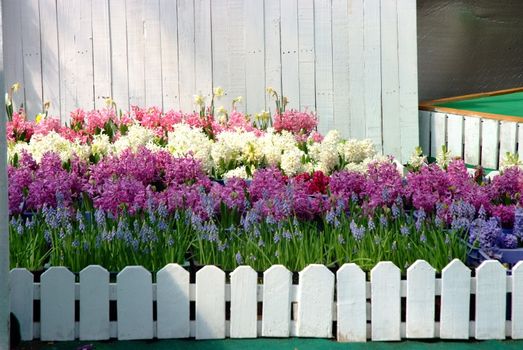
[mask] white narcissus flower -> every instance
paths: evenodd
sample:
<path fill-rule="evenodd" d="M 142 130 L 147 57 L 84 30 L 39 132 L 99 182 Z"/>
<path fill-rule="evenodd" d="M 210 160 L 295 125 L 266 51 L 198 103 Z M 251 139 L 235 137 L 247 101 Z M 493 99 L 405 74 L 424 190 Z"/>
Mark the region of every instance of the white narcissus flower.
<path fill-rule="evenodd" d="M 293 176 L 306 170 L 302 160 L 306 154 L 303 151 L 296 147 L 291 150 L 289 150 L 284 153 L 281 158 L 281 168 L 285 174 L 285 175 L 289 176 Z"/>
<path fill-rule="evenodd" d="M 111 144 L 108 135 L 104 134 L 97 134 L 99 135 L 94 135 L 91 144 L 91 154 L 96 155 L 98 155 L 102 157 L 108 154 L 110 150 L 112 145 Z"/>
<path fill-rule="evenodd" d="M 223 174 L 223 178 L 226 179 L 234 178 L 235 177 L 237 178 L 248 179 L 249 177 L 247 173 L 246 168 L 245 166 L 241 166 L 234 169 L 228 171 Z"/>
<path fill-rule="evenodd" d="M 194 128 L 187 124 L 182 123 L 176 125 L 173 131 L 168 133 L 167 150 L 176 157 L 183 157 L 189 155 L 193 155 L 196 159 L 200 160 L 205 171 L 210 172 L 213 166 L 211 157 L 210 156 L 213 142 L 208 137 L 200 128 Z"/>
<path fill-rule="evenodd" d="M 60 159 L 64 162 L 70 160 L 77 151 L 81 153 L 78 157 L 83 157 L 83 150 L 80 145 L 76 145 L 72 142 L 66 139 L 54 131 L 52 131 L 45 135 L 39 134 L 33 135 L 29 143 L 28 149 L 35 161 L 39 163 L 46 152 L 53 152 L 59 155 Z"/>
<path fill-rule="evenodd" d="M 113 147 L 113 152 L 119 156 L 124 150 L 130 149 L 134 152 L 136 152 L 140 146 L 144 146 L 155 137 L 154 131 L 148 128 L 146 128 L 137 124 L 134 124 L 129 127 L 127 134 L 122 136 L 114 142 Z"/>

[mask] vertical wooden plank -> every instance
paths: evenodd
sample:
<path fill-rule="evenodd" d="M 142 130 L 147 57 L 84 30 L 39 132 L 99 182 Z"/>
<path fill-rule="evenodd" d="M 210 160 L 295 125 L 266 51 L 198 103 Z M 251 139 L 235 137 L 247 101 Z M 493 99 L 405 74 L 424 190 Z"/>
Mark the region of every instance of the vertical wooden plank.
<path fill-rule="evenodd" d="M 397 0 L 381 0 L 381 58 L 382 80 L 382 101 L 383 123 L 383 148 L 385 154 L 392 154 L 398 156 L 401 152 L 401 142 L 397 141 L 401 137 L 400 120 L 400 108 L 398 59 L 398 37 Z"/>
<path fill-rule="evenodd" d="M 487 260 L 480 265 L 476 270 L 476 303 L 475 326 L 475 338 L 479 340 L 492 339 L 505 339 L 506 294 L 506 270 L 497 260 Z"/>
<path fill-rule="evenodd" d="M 127 48 L 127 27 L 126 4 L 125 0 L 109 0 L 110 14 L 111 53 L 112 96 L 118 107 L 124 110 L 129 110 L 129 90 L 128 71 Z"/>
<path fill-rule="evenodd" d="M 372 333 L 371 338 L 375 341 L 383 341 L 400 340 L 401 305 L 400 300 L 400 269 L 391 262 L 379 262 L 371 271 L 371 311 Z"/>
<path fill-rule="evenodd" d="M 512 298 L 511 321 L 511 339 L 523 339 L 523 261 L 519 261 L 516 265 L 512 270 Z"/>
<path fill-rule="evenodd" d="M 344 264 L 337 272 L 337 340 L 340 342 L 344 341 L 355 342 L 365 342 L 367 338 L 366 335 L 367 325 L 366 302 L 366 279 L 365 274 L 358 265 L 352 263 L 350 264 Z"/>
<path fill-rule="evenodd" d="M 366 127 L 365 96 L 365 73 L 364 50 L 364 0 L 354 0 L 348 2 L 348 22 L 349 26 L 348 31 L 349 36 L 348 53 L 348 65 L 350 70 L 349 79 L 349 104 L 350 132 L 349 136 L 352 138 L 363 138 L 367 136 Z M 380 123 L 381 121 L 381 112 L 380 114 Z"/>
<path fill-rule="evenodd" d="M 419 123 L 420 127 L 419 140 L 419 144 L 423 151 L 423 154 L 428 155 L 430 154 L 430 146 L 431 142 L 430 141 L 431 119 L 431 112 L 419 110 Z"/>
<path fill-rule="evenodd" d="M 297 336 L 302 337 L 315 337 L 330 338 L 332 334 L 333 308 L 334 284 L 334 274 L 323 265 L 315 264 L 311 264 L 299 273 L 298 302 L 297 325 Z"/>
<path fill-rule="evenodd" d="M 264 2 L 260 0 L 245 0 L 244 5 L 245 33 L 245 74 L 246 92 L 244 105 L 246 113 L 251 114 L 259 113 L 260 111 L 265 109 L 265 67 L 264 18 L 263 14 L 264 8 Z"/>
<path fill-rule="evenodd" d="M 262 337 L 288 337 L 290 333 L 291 307 L 291 294 L 292 276 L 291 272 L 281 265 L 274 265 L 264 272 L 263 305 L 262 316 Z"/>
<path fill-rule="evenodd" d="M 249 266 L 240 266 L 233 271 L 230 276 L 231 282 L 231 305 L 230 328 L 230 338 L 256 338 L 257 334 L 257 273 Z"/>
<path fill-rule="evenodd" d="M 73 110 L 76 103 L 76 81 L 73 67 L 75 67 L 75 55 L 74 38 L 75 26 L 73 16 L 70 14 L 78 11 L 76 7 L 78 1 L 57 0 L 57 28 L 59 47 L 59 64 L 60 78 L 59 82 L 60 98 L 60 113 L 62 122 L 67 122 L 69 119 L 69 113 Z"/>
<path fill-rule="evenodd" d="M 40 18 L 41 46 L 42 72 L 42 80 L 43 102 L 50 101 L 49 115 L 54 116 L 60 116 L 63 121 L 64 116 L 60 114 L 60 83 L 59 60 L 57 24 L 57 9 L 55 0 L 40 0 L 39 3 Z"/>
<path fill-rule="evenodd" d="M 229 91 L 229 97 L 231 100 L 239 96 L 245 97 L 246 93 L 245 76 L 245 21 L 243 9 L 243 0 L 229 0 L 227 3 L 227 11 L 228 17 L 227 25 L 228 29 L 227 38 L 228 46 L 227 59 L 229 63 L 229 86 L 225 89 Z M 242 102 L 236 106 L 238 110 L 243 111 L 245 106 Z"/>
<path fill-rule="evenodd" d="M 225 273 L 215 266 L 209 265 L 203 268 L 196 273 L 196 339 L 221 339 L 225 338 Z"/>
<path fill-rule="evenodd" d="M 442 151 L 442 146 L 446 145 L 447 128 L 446 119 L 446 114 L 442 113 L 435 112 L 431 112 L 430 120 L 431 126 L 431 137 L 430 156 L 435 157 Z"/>
<path fill-rule="evenodd" d="M 111 37 L 109 17 L 109 4 L 108 0 L 92 0 L 92 35 L 93 57 L 94 91 L 94 98 L 95 108 L 99 109 L 106 106 L 105 100 L 109 97 L 112 97 L 111 84 Z"/>
<path fill-rule="evenodd" d="M 80 317 L 79 336 L 80 340 L 105 340 L 110 338 L 109 307 L 109 274 L 107 270 L 97 265 L 91 265 L 80 271 Z"/>
<path fill-rule="evenodd" d="M 25 341 L 29 341 L 33 339 L 33 307 L 34 279 L 33 274 L 24 268 L 15 268 L 10 271 L 10 310 L 16 317 L 20 326 L 20 330 L 21 340 Z"/>
<path fill-rule="evenodd" d="M 386 73 L 383 73 L 383 61 L 381 37 L 381 32 L 388 27 L 383 27 L 379 0 L 365 0 L 363 3 L 363 28 L 364 46 L 363 50 L 364 80 L 365 97 L 364 95 L 365 112 L 364 116 L 365 120 L 365 138 L 370 138 L 376 146 L 378 150 L 386 151 L 384 147 L 384 137 L 382 134 L 382 125 L 385 126 L 386 110 L 383 106 L 382 88 L 384 89 L 382 79 L 386 79 Z M 358 103 L 358 101 L 350 101 L 353 103 Z M 357 85 L 361 84 L 361 82 L 356 82 Z M 354 88 L 361 88 L 360 85 Z M 391 124 L 394 121 L 390 120 Z"/>
<path fill-rule="evenodd" d="M 318 129 L 322 134 L 334 129 L 333 87 L 333 76 L 332 37 L 332 18 L 331 14 L 332 8 L 332 0 L 315 0 L 314 7 L 314 31 L 316 63 L 315 67 L 317 75 L 322 78 L 316 80 L 316 107 L 319 117 L 319 124 Z"/>
<path fill-rule="evenodd" d="M 213 64 L 212 79 L 214 87 L 221 87 L 225 89 L 225 96 L 221 97 L 219 104 L 229 109 L 233 98 L 230 89 L 230 70 L 234 68 L 230 66 L 228 50 L 229 50 L 228 42 L 229 38 L 228 33 L 228 23 L 224 23 L 224 19 L 228 19 L 227 1 L 211 1 L 212 41 L 212 62 Z M 235 34 L 239 35 L 242 33 L 237 33 Z"/>
<path fill-rule="evenodd" d="M 459 157 L 463 158 L 463 126 L 464 122 L 463 120 L 463 116 L 459 115 L 451 114 L 447 114 L 448 141 L 448 151 L 451 151 L 452 156 Z"/>
<path fill-rule="evenodd" d="M 517 128 L 518 124 L 514 122 L 504 121 L 500 121 L 499 130 L 499 141 L 500 145 L 499 152 L 499 158 L 500 164 L 507 152 L 515 154 L 516 153 L 517 137 Z"/>
<path fill-rule="evenodd" d="M 190 305 L 189 282 L 189 272 L 177 264 L 168 264 L 157 273 L 157 337 L 161 339 L 172 338 L 186 338 L 190 336 Z"/>
<path fill-rule="evenodd" d="M 469 316 L 470 294 L 470 280 L 471 272 L 459 259 L 455 259 L 445 267 L 442 271 L 441 305 L 440 314 L 440 338 L 445 339 L 469 339 Z"/>
<path fill-rule="evenodd" d="M 7 92 L 12 84 L 17 83 L 24 84 L 24 63 L 22 47 L 22 32 L 23 34 L 21 15 L 21 1 L 6 1 L 2 4 L 3 20 L 2 26 L 3 28 L 3 47 L 5 74 L 5 87 Z M 16 93 L 15 100 L 18 107 L 25 102 L 24 90 L 22 89 Z"/>
<path fill-rule="evenodd" d="M 94 88 L 93 67 L 92 24 L 92 0 L 81 0 L 78 7 L 78 13 L 72 14 L 76 23 L 78 31 L 75 34 L 74 39 L 76 55 L 76 66 L 71 68 L 77 70 L 76 79 L 77 79 L 76 90 L 76 105 L 69 112 L 78 107 L 86 109 L 90 109 L 94 108 Z"/>
<path fill-rule="evenodd" d="M 464 157 L 465 163 L 473 165 L 480 165 L 480 142 L 481 122 L 481 118 L 471 117 L 464 117 L 465 121 L 464 122 Z"/>
<path fill-rule="evenodd" d="M 483 119 L 482 121 L 481 144 L 482 142 L 481 151 L 481 165 L 486 168 L 494 169 L 498 169 L 498 161 L 499 125 L 499 121 L 495 120 L 487 119 Z"/>
<path fill-rule="evenodd" d="M 160 21 L 160 0 L 154 0 L 144 3 L 144 58 L 145 64 L 144 68 L 145 90 L 145 106 L 156 106 L 162 108 L 163 104 L 162 100 L 163 96 L 162 89 L 162 60 Z"/>
<path fill-rule="evenodd" d="M 196 89 L 195 72 L 195 61 L 196 63 L 194 40 L 195 42 L 194 20 L 195 16 L 194 11 L 194 4 L 193 0 L 178 0 L 178 57 L 179 84 L 180 92 L 180 107 L 183 111 L 188 112 L 194 110 L 193 99 L 193 95 L 199 93 Z"/>
<path fill-rule="evenodd" d="M 299 108 L 300 104 L 299 81 L 299 73 L 298 20 L 297 16 L 298 12 L 298 0 L 287 0 L 281 2 L 281 51 L 282 73 L 282 87 L 283 95 L 287 97 L 289 101 L 288 108 Z"/>
<path fill-rule="evenodd" d="M 335 129 L 339 131 L 341 136 L 345 138 L 350 138 L 350 103 L 350 93 L 349 86 L 350 72 L 352 68 L 349 64 L 349 32 L 348 9 L 348 1 L 344 0 L 332 0 L 332 29 L 333 81 L 333 108 Z"/>
<path fill-rule="evenodd" d="M 42 111 L 42 81 L 41 60 L 40 37 L 40 28 L 39 5 L 38 1 L 20 1 L 21 20 L 23 24 L 22 35 L 22 46 L 24 70 L 24 79 L 23 88 L 25 92 L 25 108 L 28 119 L 34 120 L 35 116 Z"/>
<path fill-rule="evenodd" d="M 398 7 L 397 11 L 398 21 L 398 48 L 399 80 L 400 96 L 399 94 L 401 145 L 401 159 L 404 163 L 409 159 L 412 149 L 418 145 L 419 131 L 419 126 L 417 116 L 418 101 L 417 46 L 417 15 L 416 0 L 404 0 L 397 3 Z"/>
<path fill-rule="evenodd" d="M 144 30 L 145 26 L 144 17 L 144 12 L 145 6 L 144 0 L 126 0 L 127 34 L 128 69 L 129 95 L 129 101 L 130 105 L 145 106 L 145 86 L 146 82 L 145 67 L 145 45 Z"/>
<path fill-rule="evenodd" d="M 298 2 L 298 45 L 299 51 L 298 53 L 299 65 L 298 69 L 299 73 L 299 92 L 300 104 L 299 108 L 302 110 L 308 109 L 316 110 L 316 104 L 315 77 L 316 73 L 315 68 L 315 23 L 314 0 L 302 0 Z"/>
<path fill-rule="evenodd" d="M 210 0 L 195 0 L 194 4 L 195 22 L 194 24 L 195 28 L 195 68 L 196 90 L 199 94 L 206 95 L 210 95 L 212 90 L 212 68 L 211 19 L 211 9 Z"/>
<path fill-rule="evenodd" d="M 523 123 L 518 123 L 517 139 L 518 141 L 517 151 L 520 157 L 520 159 L 523 159 Z"/>
<path fill-rule="evenodd" d="M 118 335 L 118 340 L 153 339 L 153 311 L 152 282 L 151 273 L 140 266 L 126 266 L 117 276 L 117 303 Z"/>
<path fill-rule="evenodd" d="M 163 110 L 176 109 L 180 108 L 179 102 L 178 69 L 178 32 L 177 28 L 178 22 L 177 5 L 177 1 L 169 0 L 160 0 L 160 26 L 161 48 L 162 76 Z"/>
<path fill-rule="evenodd" d="M 66 341 L 75 339 L 75 279 L 74 274 L 64 267 L 52 267 L 41 275 L 41 296 L 40 300 L 41 320 L 41 332 L 40 337 L 42 341 Z"/>
<path fill-rule="evenodd" d="M 265 83 L 266 87 L 271 87 L 280 92 L 282 91 L 282 79 L 281 74 L 282 66 L 281 57 L 282 55 L 280 31 L 281 17 L 280 4 L 280 0 L 264 0 L 265 32 Z M 266 95 L 266 108 L 270 110 L 274 110 L 274 102 L 272 96 Z"/>
<path fill-rule="evenodd" d="M 417 260 L 414 264 L 409 267 L 407 271 L 407 294 L 406 317 L 406 338 L 433 338 L 435 333 L 435 269 L 424 260 Z"/>

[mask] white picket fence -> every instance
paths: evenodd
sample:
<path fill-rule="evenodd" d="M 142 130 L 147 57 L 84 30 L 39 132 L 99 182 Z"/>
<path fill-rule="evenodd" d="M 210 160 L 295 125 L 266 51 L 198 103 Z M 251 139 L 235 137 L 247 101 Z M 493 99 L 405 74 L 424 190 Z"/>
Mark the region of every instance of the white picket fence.
<path fill-rule="evenodd" d="M 40 283 L 34 283 L 32 274 L 25 269 L 13 269 L 10 274 L 11 288 L 11 309 L 20 322 L 22 338 L 28 340 L 39 338 L 46 341 L 123 339 L 182 338 L 210 339 L 272 337 L 337 337 L 338 341 L 361 342 L 368 340 L 392 341 L 404 338 L 479 339 L 523 339 L 523 262 L 518 263 L 509 275 L 504 267 L 497 261 L 490 260 L 482 263 L 471 278 L 471 270 L 458 260 L 452 261 L 442 272 L 441 278 L 435 278 L 435 271 L 427 262 L 419 260 L 408 269 L 406 281 L 401 279 L 399 268 L 390 262 L 381 262 L 372 269 L 369 282 L 364 272 L 355 264 L 344 264 L 335 274 L 322 265 L 310 265 L 299 273 L 299 284 L 292 284 L 292 273 L 280 265 L 273 266 L 263 273 L 263 284 L 259 283 L 258 274 L 248 266 L 240 266 L 229 275 L 230 282 L 226 284 L 226 273 L 214 266 L 206 266 L 196 273 L 196 284 L 190 283 L 189 272 L 177 264 L 169 264 L 156 274 L 156 283 L 152 282 L 152 273 L 139 266 L 128 266 L 118 274 L 116 283 L 110 283 L 108 271 L 99 266 L 90 266 L 81 271 L 77 283 L 73 273 L 63 267 L 53 267 L 42 274 Z M 110 301 L 117 302 L 117 321 L 111 321 L 109 315 Z M 40 320 L 36 323 L 33 317 L 33 300 L 39 300 Z M 471 295 L 475 295 L 474 316 L 469 318 Z M 190 304 L 195 301 L 195 318 L 191 320 Z M 75 315 L 75 300 L 79 305 L 79 315 Z M 406 309 L 402 310 L 402 298 L 406 298 Z M 507 299 L 512 307 L 507 310 Z M 156 320 L 152 319 L 156 307 Z M 261 313 L 257 306 L 262 302 Z M 402 323 L 402 312 L 406 319 Z"/>
<path fill-rule="evenodd" d="M 518 153 L 523 157 L 523 123 L 476 117 L 421 110 L 419 114 L 420 136 L 420 143 L 425 153 L 435 157 L 441 150 L 442 145 L 446 145 L 453 155 L 462 157 L 467 164 L 478 165 L 492 169 L 498 169 L 499 164 L 507 152 Z"/>
<path fill-rule="evenodd" d="M 320 117 L 320 132 L 336 128 L 344 137 L 371 138 L 381 151 L 406 159 L 418 141 L 416 0 L 46 0 L 5 0 L 3 6 L 5 55 L 4 60 L 6 86 L 18 81 L 24 86 L 15 99 L 23 101 L 31 119 L 41 111 L 44 102 L 51 101 L 50 114 L 68 121 L 69 113 L 77 108 L 93 109 L 105 106 L 105 98 L 112 97 L 121 109 L 128 109 L 130 105 L 153 106 L 188 111 L 193 110 L 193 94 L 209 94 L 214 86 L 222 86 L 228 94 L 218 102 L 228 108 L 233 98 L 243 96 L 245 101 L 238 107 L 251 115 L 274 106 L 272 98 L 265 93 L 265 87 L 273 87 L 290 99 L 289 108 L 315 109 Z"/>

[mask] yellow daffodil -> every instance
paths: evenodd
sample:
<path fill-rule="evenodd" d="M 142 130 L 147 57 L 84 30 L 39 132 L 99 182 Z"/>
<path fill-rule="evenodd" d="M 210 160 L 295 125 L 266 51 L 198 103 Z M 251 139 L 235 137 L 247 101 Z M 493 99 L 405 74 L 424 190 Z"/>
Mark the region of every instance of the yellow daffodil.
<path fill-rule="evenodd" d="M 217 97 L 222 97 L 224 94 L 224 89 L 221 87 L 216 87 L 214 90 L 214 96 Z"/>

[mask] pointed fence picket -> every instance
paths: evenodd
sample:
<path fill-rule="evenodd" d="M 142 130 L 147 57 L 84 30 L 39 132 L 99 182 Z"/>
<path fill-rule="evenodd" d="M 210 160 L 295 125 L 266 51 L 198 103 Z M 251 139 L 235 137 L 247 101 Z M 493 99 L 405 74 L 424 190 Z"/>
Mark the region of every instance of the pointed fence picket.
<path fill-rule="evenodd" d="M 344 264 L 337 272 L 337 337 L 338 341 L 360 342 L 365 342 L 367 338 L 367 324 L 366 301 L 366 278 L 365 274 L 357 264 Z"/>
<path fill-rule="evenodd" d="M 225 322 L 225 273 L 215 266 L 206 266 L 196 273 L 196 339 L 222 339 L 226 337 Z"/>
<path fill-rule="evenodd" d="M 323 265 L 314 264 L 307 267 L 299 273 L 300 281 L 298 291 L 297 336 L 304 337 L 318 337 L 327 338 L 332 336 L 332 325 L 333 311 L 332 306 L 334 291 L 334 274 Z"/>
<path fill-rule="evenodd" d="M 289 337 L 290 333 L 291 309 L 291 296 L 292 276 L 291 272 L 281 265 L 274 265 L 264 272 L 264 279 L 262 319 L 262 336 L 267 337 Z"/>
<path fill-rule="evenodd" d="M 190 285 L 189 272 L 177 264 L 168 264 L 157 273 L 157 337 L 161 339 L 170 338 L 184 338 L 190 336 Z"/>
<path fill-rule="evenodd" d="M 407 280 L 401 280 L 399 268 L 390 262 L 381 262 L 370 272 L 370 281 L 366 281 L 366 275 L 356 264 L 344 264 L 335 275 L 323 265 L 311 265 L 300 272 L 299 285 L 292 284 L 292 274 L 284 266 L 276 265 L 264 272 L 262 285 L 258 280 L 258 275 L 251 267 L 241 266 L 230 274 L 230 283 L 226 283 L 226 273 L 214 266 L 206 266 L 196 273 L 196 283 L 191 284 L 188 271 L 177 264 L 169 264 L 156 274 L 157 282 L 153 284 L 151 273 L 140 266 L 129 266 L 120 272 L 115 283 L 110 283 L 107 271 L 99 266 L 90 266 L 81 271 L 77 283 L 73 273 L 63 267 L 52 267 L 43 274 L 40 282 L 33 282 L 33 275 L 25 269 L 13 269 L 10 274 L 12 303 L 11 310 L 19 320 L 24 340 L 40 339 L 48 341 L 70 340 L 178 338 L 194 337 L 201 339 L 272 337 L 332 337 L 335 321 L 337 341 L 398 340 L 402 338 L 481 339 L 523 338 L 523 263 L 517 264 L 508 276 L 505 269 L 498 261 L 486 261 L 476 269 L 476 276 L 471 278 L 471 270 L 458 260 L 454 260 L 443 269 L 441 278 L 435 278 L 435 270 L 426 261 L 417 261 L 407 270 Z M 117 320 L 109 320 L 110 302 L 117 303 Z M 33 318 L 33 301 L 40 301 L 40 321 Z M 474 312 L 470 315 L 470 295 L 475 295 Z M 195 301 L 195 320 L 191 320 L 190 304 Z M 401 297 L 406 299 L 406 309 L 402 310 Z M 406 313 L 406 322 L 401 322 L 402 311 Z M 80 307 L 75 319 L 75 301 Z M 158 319 L 153 320 L 154 302 Z M 506 309 L 509 294 L 511 298 L 510 309 Z M 439 312 L 440 320 L 435 322 L 435 314 Z M 261 314 L 258 306 L 262 302 Z"/>
<path fill-rule="evenodd" d="M 109 307 L 110 290 L 109 287 L 109 275 L 108 271 L 100 266 L 92 265 L 87 267 L 80 272 L 80 319 L 79 336 L 80 340 L 105 340 L 110 338 Z"/>
<path fill-rule="evenodd" d="M 407 293 L 406 316 L 406 338 L 433 338 L 435 330 L 434 320 L 435 318 L 435 271 L 433 267 L 423 260 L 419 260 L 407 269 Z"/>
<path fill-rule="evenodd" d="M 153 338 L 153 304 L 152 281 L 151 273 L 140 266 L 126 266 L 117 276 L 117 306 L 118 328 L 118 340 L 125 340 L 149 339 Z"/>
<path fill-rule="evenodd" d="M 400 340 L 401 312 L 400 275 L 400 269 L 391 262 L 379 262 L 371 271 L 371 300 L 372 340 L 387 341 Z"/>
<path fill-rule="evenodd" d="M 41 281 L 40 295 L 41 299 L 40 307 L 41 313 L 41 340 L 46 341 L 60 341 L 75 340 L 75 278 L 74 274 L 64 267 L 52 267 L 42 274 Z"/>
<path fill-rule="evenodd" d="M 10 296 L 11 310 L 18 319 L 20 327 L 21 340 L 27 341 L 33 339 L 33 302 L 32 302 L 34 290 L 33 281 L 34 283 L 34 276 L 27 269 L 21 268 L 16 268 L 10 271 L 10 281 L 11 285 L 10 292 Z"/>
<path fill-rule="evenodd" d="M 455 259 L 442 270 L 440 324 L 440 338 L 445 339 L 469 339 L 469 316 L 470 294 L 470 280 L 471 272 L 459 259 Z"/>
<path fill-rule="evenodd" d="M 257 334 L 257 273 L 249 266 L 240 266 L 231 273 L 231 305 L 230 309 L 231 313 L 230 322 L 230 338 L 256 338 Z"/>
<path fill-rule="evenodd" d="M 519 339 L 523 338 L 523 261 L 519 261 L 515 266 L 512 271 L 512 290 L 511 329 L 511 339 Z"/>

